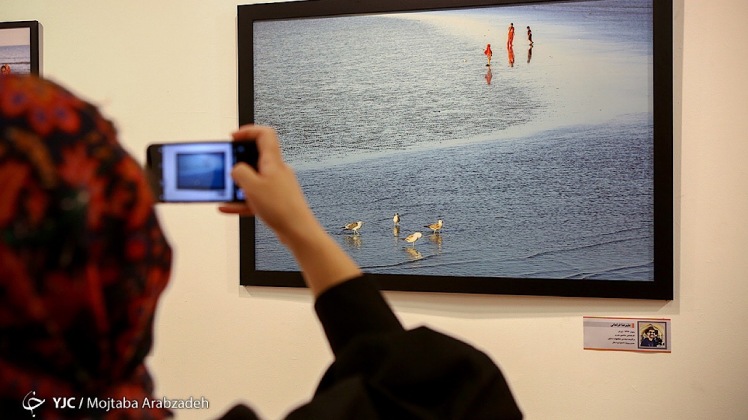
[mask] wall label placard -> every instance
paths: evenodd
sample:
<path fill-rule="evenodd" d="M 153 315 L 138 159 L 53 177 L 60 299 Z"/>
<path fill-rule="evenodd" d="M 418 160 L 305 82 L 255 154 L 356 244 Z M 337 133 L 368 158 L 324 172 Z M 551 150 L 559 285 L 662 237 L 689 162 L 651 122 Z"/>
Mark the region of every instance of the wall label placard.
<path fill-rule="evenodd" d="M 583 320 L 584 338 L 584 350 L 591 350 L 629 351 L 671 353 L 671 320 L 660 318 L 630 318 L 596 317 L 585 316 Z"/>

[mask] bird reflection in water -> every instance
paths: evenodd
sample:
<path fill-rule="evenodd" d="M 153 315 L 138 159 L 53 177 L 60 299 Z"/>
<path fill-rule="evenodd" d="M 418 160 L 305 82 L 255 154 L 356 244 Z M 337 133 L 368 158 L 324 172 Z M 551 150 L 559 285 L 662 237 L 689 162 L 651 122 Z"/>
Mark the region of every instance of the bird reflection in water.
<path fill-rule="evenodd" d="M 344 242 L 345 242 L 347 246 L 354 248 L 359 249 L 361 248 L 362 242 L 361 235 L 353 234 L 355 235 L 348 235 L 344 237 Z"/>
<path fill-rule="evenodd" d="M 412 247 L 404 247 L 403 249 L 405 250 L 411 260 L 415 261 L 419 260 L 423 258 L 423 255 L 416 249 Z"/>
<path fill-rule="evenodd" d="M 429 236 L 429 241 L 433 243 L 437 246 L 437 253 L 440 253 L 442 249 L 442 243 L 443 239 L 441 234 L 437 232 L 430 235 Z"/>

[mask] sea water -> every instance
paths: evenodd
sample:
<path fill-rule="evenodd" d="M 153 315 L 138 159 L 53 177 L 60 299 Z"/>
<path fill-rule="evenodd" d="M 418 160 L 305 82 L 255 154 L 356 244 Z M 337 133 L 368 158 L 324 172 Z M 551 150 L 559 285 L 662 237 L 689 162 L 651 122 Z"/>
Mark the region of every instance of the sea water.
<path fill-rule="evenodd" d="M 29 74 L 31 69 L 30 47 L 27 45 L 14 45 L 10 46 L 0 46 L 0 64 L 5 64 L 10 65 L 12 74 Z"/>
<path fill-rule="evenodd" d="M 361 16 L 294 21 L 260 22 L 255 27 L 255 122 L 274 126 L 280 134 L 284 156 L 293 165 L 316 216 L 367 272 L 463 276 L 651 280 L 653 276 L 651 10 L 651 3 L 638 0 L 626 2 L 585 2 L 387 16 Z M 293 259 L 262 223 L 258 223 L 256 243 L 257 270 L 299 270 Z M 344 231 L 340 227 L 357 219 L 365 222 L 359 235 Z M 401 239 L 418 230 L 424 235 L 413 247 Z M 506 34 L 510 21 L 516 28 L 514 44 L 508 48 Z M 425 225 L 444 219 L 443 231 L 433 234 Z M 490 42 L 495 53 L 489 68 L 483 50 Z M 526 40 L 526 25 L 532 27 L 534 46 Z M 396 211 L 402 216 L 397 230 L 391 218 Z"/>

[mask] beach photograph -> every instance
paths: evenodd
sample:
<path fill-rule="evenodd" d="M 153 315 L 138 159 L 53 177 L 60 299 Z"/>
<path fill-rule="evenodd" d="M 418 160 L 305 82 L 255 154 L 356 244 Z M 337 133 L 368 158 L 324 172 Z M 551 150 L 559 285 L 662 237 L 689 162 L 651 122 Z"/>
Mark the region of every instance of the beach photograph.
<path fill-rule="evenodd" d="M 462 277 L 654 281 L 652 0 L 599 0 L 391 14 L 341 16 L 309 19 L 256 21 L 253 26 L 254 122 L 277 129 L 284 157 L 294 169 L 313 211 L 327 230 L 367 273 Z M 294 258 L 260 221 L 255 222 L 255 268 L 259 271 L 299 271 Z"/>
<path fill-rule="evenodd" d="M 30 28 L 4 28 L 0 27 L 0 70 L 3 75 L 8 74 L 31 74 L 31 45 L 30 47 L 31 32 Z"/>

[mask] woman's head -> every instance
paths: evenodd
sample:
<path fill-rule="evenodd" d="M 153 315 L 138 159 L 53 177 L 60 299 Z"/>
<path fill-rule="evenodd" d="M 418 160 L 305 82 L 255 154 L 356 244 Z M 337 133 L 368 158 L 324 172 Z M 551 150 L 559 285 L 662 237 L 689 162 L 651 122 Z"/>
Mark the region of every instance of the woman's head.
<path fill-rule="evenodd" d="M 151 396 L 152 384 L 142 363 L 151 346 L 153 318 L 157 300 L 168 280 L 171 260 L 171 250 L 160 228 L 154 212 L 152 196 L 141 168 L 118 143 L 114 126 L 92 106 L 54 83 L 31 76 L 0 77 L 0 331 L 0 407 L 14 400 L 20 408 L 23 396 L 33 390 L 40 399 L 60 396 L 122 398 Z"/>

